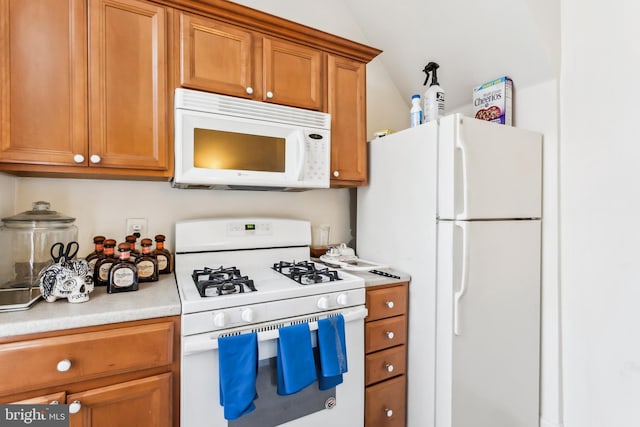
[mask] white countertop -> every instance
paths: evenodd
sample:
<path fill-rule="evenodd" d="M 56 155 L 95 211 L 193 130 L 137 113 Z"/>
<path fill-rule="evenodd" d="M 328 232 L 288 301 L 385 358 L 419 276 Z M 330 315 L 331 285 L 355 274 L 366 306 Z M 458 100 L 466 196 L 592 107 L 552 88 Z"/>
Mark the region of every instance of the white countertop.
<path fill-rule="evenodd" d="M 377 274 L 372 273 L 368 271 L 347 271 L 351 274 L 355 275 L 364 279 L 365 281 L 365 287 L 369 288 L 368 287 L 384 285 L 406 282 L 410 282 L 410 275 L 392 268 L 381 268 L 380 271 L 392 274 L 400 277 L 389 277 Z"/>
<path fill-rule="evenodd" d="M 390 277 L 378 274 L 372 273 L 366 270 L 362 271 L 342 269 L 345 272 L 364 279 L 365 281 L 365 287 L 377 286 L 405 282 L 410 282 L 411 276 L 404 272 L 389 267 L 387 268 L 379 268 L 378 270 L 399 277 Z M 334 265 L 327 264 L 316 258 L 312 258 L 313 261 L 326 265 L 334 269 L 340 270 L 341 268 Z"/>
<path fill-rule="evenodd" d="M 161 275 L 159 282 L 152 282 L 140 283 L 138 291 L 108 294 L 105 287 L 95 287 L 88 302 L 72 304 L 65 299 L 49 303 L 41 299 L 28 310 L 0 313 L 0 337 L 4 337 L 114 323 L 177 315 L 181 313 L 180 300 L 174 274 Z"/>

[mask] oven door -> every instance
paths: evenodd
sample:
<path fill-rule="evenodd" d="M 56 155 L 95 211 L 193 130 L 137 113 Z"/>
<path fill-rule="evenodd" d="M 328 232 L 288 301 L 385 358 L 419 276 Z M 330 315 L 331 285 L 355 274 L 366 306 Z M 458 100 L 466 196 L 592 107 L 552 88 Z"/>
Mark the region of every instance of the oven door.
<path fill-rule="evenodd" d="M 219 386 L 217 336 L 224 335 L 226 331 L 183 337 L 181 376 L 181 427 L 268 427 L 277 426 L 300 427 L 363 426 L 364 402 L 364 321 L 367 311 L 364 305 L 308 317 L 300 317 L 253 325 L 247 330 L 258 332 L 258 343 L 259 370 L 257 384 L 259 398 L 255 400 L 256 410 L 232 421 L 224 420 L 222 407 L 219 403 Z M 323 391 L 319 390 L 317 382 L 292 395 L 279 396 L 276 391 L 276 347 L 279 327 L 289 326 L 292 322 L 308 322 L 312 331 L 312 340 L 315 348 L 317 320 L 328 314 L 343 314 L 345 321 L 345 336 L 349 371 L 343 375 L 343 383 L 332 389 Z"/>

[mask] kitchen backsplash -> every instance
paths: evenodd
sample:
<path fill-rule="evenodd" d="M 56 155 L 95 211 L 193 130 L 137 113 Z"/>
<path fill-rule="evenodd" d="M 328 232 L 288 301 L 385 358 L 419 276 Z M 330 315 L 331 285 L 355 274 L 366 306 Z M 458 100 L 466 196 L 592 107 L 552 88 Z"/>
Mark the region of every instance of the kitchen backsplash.
<path fill-rule="evenodd" d="M 80 248 L 79 254 L 83 256 L 92 250 L 92 236 L 98 234 L 106 235 L 125 240 L 127 218 L 146 218 L 148 222 L 148 236 L 162 233 L 167 235 L 167 246 L 173 250 L 174 223 L 178 220 L 195 218 L 227 216 L 274 216 L 309 220 L 313 224 L 327 224 L 331 226 L 331 242 L 349 242 L 353 236 L 350 226 L 350 197 L 348 189 L 326 189 L 292 193 L 273 192 L 196 190 L 173 189 L 168 182 L 31 178 L 14 177 L 0 174 L 0 199 L 3 216 L 31 209 L 32 201 L 45 200 L 51 203 L 55 210 L 76 218 Z M 11 199 L 15 193 L 15 204 Z"/>

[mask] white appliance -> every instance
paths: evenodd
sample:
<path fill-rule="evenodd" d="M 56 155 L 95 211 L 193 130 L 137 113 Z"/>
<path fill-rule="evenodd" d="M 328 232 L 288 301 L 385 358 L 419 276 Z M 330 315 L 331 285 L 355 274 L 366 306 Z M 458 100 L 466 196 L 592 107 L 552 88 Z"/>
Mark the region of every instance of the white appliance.
<path fill-rule="evenodd" d="M 330 128 L 331 116 L 326 113 L 179 88 L 175 92 L 175 169 L 172 186 L 183 188 L 277 190 L 298 191 L 313 188 L 329 188 L 330 150 Z"/>
<path fill-rule="evenodd" d="M 370 141 L 370 186 L 357 189 L 357 251 L 360 256 L 389 264 L 410 274 L 407 387 L 408 395 L 408 427 L 537 427 L 539 423 L 539 382 L 542 144 L 541 134 L 456 115 Z"/>
<path fill-rule="evenodd" d="M 363 424 L 364 402 L 364 318 L 367 314 L 363 279 L 309 261 L 310 223 L 306 221 L 271 218 L 213 218 L 177 222 L 175 229 L 175 274 L 182 306 L 181 403 L 181 427 L 233 427 L 254 426 L 269 427 L 283 425 L 294 427 L 356 426 Z M 348 372 L 343 375 L 343 383 L 327 391 L 320 391 L 315 383 L 292 395 L 279 397 L 276 392 L 276 348 L 279 328 L 302 322 L 309 322 L 314 348 L 317 344 L 315 332 L 318 320 L 341 313 L 345 320 L 345 337 Z M 259 367 L 256 410 L 231 421 L 226 421 L 219 400 L 218 338 L 246 332 L 257 332 Z"/>

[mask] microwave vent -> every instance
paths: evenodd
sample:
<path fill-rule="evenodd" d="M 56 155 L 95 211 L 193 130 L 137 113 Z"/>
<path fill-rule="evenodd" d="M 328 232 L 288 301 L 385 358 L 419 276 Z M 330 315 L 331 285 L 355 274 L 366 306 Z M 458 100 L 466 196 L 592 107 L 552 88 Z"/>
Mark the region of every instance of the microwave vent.
<path fill-rule="evenodd" d="M 321 112 L 251 100 L 204 92 L 178 88 L 175 93 L 175 108 L 246 118 L 288 124 L 293 124 L 308 128 L 330 129 L 331 121 L 331 115 Z"/>

